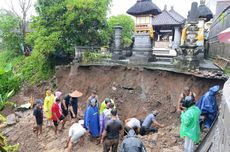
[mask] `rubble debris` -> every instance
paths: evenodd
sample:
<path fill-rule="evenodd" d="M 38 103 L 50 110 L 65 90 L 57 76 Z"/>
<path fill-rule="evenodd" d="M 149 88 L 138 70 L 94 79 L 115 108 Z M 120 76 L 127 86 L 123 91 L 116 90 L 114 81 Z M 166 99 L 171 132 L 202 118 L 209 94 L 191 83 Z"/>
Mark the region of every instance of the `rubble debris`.
<path fill-rule="evenodd" d="M 11 114 L 7 116 L 7 125 L 13 125 L 17 123 L 15 114 Z"/>

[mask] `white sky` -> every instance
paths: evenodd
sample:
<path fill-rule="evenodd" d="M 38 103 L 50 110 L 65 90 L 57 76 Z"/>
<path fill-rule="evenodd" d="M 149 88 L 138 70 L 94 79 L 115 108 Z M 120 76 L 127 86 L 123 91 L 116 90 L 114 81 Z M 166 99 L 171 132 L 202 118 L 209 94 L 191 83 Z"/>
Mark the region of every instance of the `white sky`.
<path fill-rule="evenodd" d="M 168 10 L 173 6 L 175 11 L 176 11 L 180 14 L 185 17 L 187 17 L 187 14 L 191 7 L 191 3 L 194 2 L 198 2 L 199 5 L 200 0 L 152 0 L 153 4 L 154 2 L 162 11 L 164 8 L 165 4 L 167 4 L 167 8 Z M 111 13 L 112 15 L 125 14 L 127 10 L 135 4 L 137 0 L 113 0 L 113 5 L 111 11 Z M 217 0 L 206 0 L 207 5 L 211 8 L 212 12 L 215 13 L 215 9 L 216 3 Z"/>
<path fill-rule="evenodd" d="M 182 16 L 187 17 L 187 14 L 191 7 L 191 3 L 194 1 L 198 2 L 198 4 L 200 0 L 152 0 L 154 4 L 155 3 L 162 11 L 164 9 L 164 5 L 167 4 L 167 8 L 170 9 L 172 5 L 173 6 L 175 11 L 176 11 L 182 15 Z M 126 11 L 135 4 L 137 0 L 113 0 L 112 8 L 111 8 L 109 16 L 114 15 L 122 14 L 126 14 Z M 11 0 L 0 0 L 0 8 L 9 9 L 10 3 Z M 213 12 L 214 13 L 215 13 L 215 9 L 216 1 L 218 0 L 206 0 L 207 5 L 210 7 Z M 19 12 L 18 0 L 12 0 L 14 5 L 15 9 Z M 31 8 L 30 13 L 34 15 L 35 13 L 34 8 Z M 37 0 L 31 0 L 34 2 Z"/>

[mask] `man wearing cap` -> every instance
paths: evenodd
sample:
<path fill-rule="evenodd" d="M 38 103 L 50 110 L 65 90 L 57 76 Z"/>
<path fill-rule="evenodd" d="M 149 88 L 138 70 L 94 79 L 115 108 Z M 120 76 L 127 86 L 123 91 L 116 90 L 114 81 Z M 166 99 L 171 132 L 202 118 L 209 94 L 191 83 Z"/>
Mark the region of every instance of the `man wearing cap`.
<path fill-rule="evenodd" d="M 72 96 L 71 97 L 69 105 L 70 105 L 70 110 L 71 118 L 76 118 L 77 117 L 78 107 L 78 98 L 82 96 L 83 94 L 80 92 L 76 90 L 68 95 Z"/>
<path fill-rule="evenodd" d="M 70 127 L 69 132 L 69 137 L 67 142 L 66 147 L 68 147 L 68 152 L 71 152 L 72 150 L 73 144 L 77 143 L 79 140 L 79 144 L 82 145 L 84 142 L 84 136 L 86 132 L 85 128 L 83 127 L 84 125 L 84 120 L 79 120 L 79 122 L 77 123 L 75 123 Z"/>
<path fill-rule="evenodd" d="M 38 137 L 39 132 L 41 135 L 42 133 L 43 117 L 42 105 L 42 101 L 41 100 L 37 100 L 36 103 L 33 113 L 34 119 L 34 126 L 36 122 L 36 126 L 33 128 L 35 128 L 37 139 Z"/>
<path fill-rule="evenodd" d="M 157 116 L 159 112 L 156 110 L 154 111 L 150 114 L 147 116 L 146 117 L 143 122 L 141 128 L 140 133 L 143 137 L 143 135 L 147 135 L 148 133 L 153 132 L 153 133 L 157 132 L 157 129 L 153 127 L 152 128 L 152 123 L 158 127 L 163 128 L 164 126 L 164 125 L 157 122 L 156 120 L 156 116 Z"/>
<path fill-rule="evenodd" d="M 199 119 L 201 112 L 198 107 L 195 106 L 195 104 L 194 97 L 190 96 L 186 96 L 185 99 L 185 100 L 182 106 L 183 106 L 183 110 L 181 113 L 181 121 L 180 132 L 180 136 L 183 140 L 184 138 L 184 152 L 194 152 L 194 143 L 199 143 L 200 141 L 200 132 Z"/>
<path fill-rule="evenodd" d="M 217 85 L 212 87 L 211 87 L 208 92 L 205 93 L 199 100 L 196 104 L 197 107 L 201 110 L 202 122 L 203 123 L 205 128 L 204 130 L 208 130 L 212 125 L 217 115 L 218 108 L 216 98 L 216 96 L 220 88 L 221 87 Z"/>

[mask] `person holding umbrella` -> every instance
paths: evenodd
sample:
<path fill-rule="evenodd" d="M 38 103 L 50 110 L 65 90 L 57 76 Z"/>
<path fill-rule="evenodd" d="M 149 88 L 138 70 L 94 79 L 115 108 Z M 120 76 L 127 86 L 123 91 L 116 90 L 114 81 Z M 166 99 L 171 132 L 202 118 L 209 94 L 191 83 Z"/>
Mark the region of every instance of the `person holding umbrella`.
<path fill-rule="evenodd" d="M 84 94 L 82 93 L 77 90 L 76 90 L 68 95 L 71 97 L 69 105 L 70 107 L 69 108 L 71 116 L 71 118 L 76 118 L 77 117 L 78 107 L 78 98 L 82 96 Z"/>

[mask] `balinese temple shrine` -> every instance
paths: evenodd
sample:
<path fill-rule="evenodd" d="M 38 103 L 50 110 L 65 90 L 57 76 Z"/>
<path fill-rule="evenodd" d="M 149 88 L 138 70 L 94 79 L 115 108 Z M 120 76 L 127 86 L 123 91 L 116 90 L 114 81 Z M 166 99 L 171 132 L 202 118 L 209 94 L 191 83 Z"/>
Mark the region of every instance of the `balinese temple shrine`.
<path fill-rule="evenodd" d="M 161 13 L 161 11 L 158 6 L 155 5 L 152 1 L 153 0 L 137 0 L 136 4 L 129 9 L 128 9 L 127 13 L 133 16 L 135 16 L 136 20 L 135 30 L 134 39 L 134 44 L 132 52 L 133 52 L 132 59 L 135 61 L 133 62 L 140 61 L 140 60 L 144 62 L 146 61 L 150 61 L 151 59 L 152 53 L 152 49 L 154 37 L 154 30 L 152 26 L 153 19 L 159 14 Z M 134 60 L 137 58 L 138 58 L 138 60 Z"/>
<path fill-rule="evenodd" d="M 152 0 L 137 0 L 136 4 L 129 9 L 128 9 L 127 13 L 136 17 L 136 22 L 134 38 L 133 56 L 143 57 L 147 57 L 148 61 L 151 57 L 155 48 L 160 48 L 160 52 L 162 48 L 167 48 L 166 53 L 166 55 L 170 53 L 168 50 L 174 49 L 178 47 L 180 44 L 181 31 L 183 26 L 185 22 L 185 18 L 178 13 L 173 9 L 173 7 L 168 11 L 166 5 L 163 11 L 161 11 L 157 5 L 152 2 Z M 174 55 L 176 54 L 175 52 Z"/>
<path fill-rule="evenodd" d="M 153 27 L 155 32 L 154 31 L 154 36 L 155 46 L 152 47 L 157 48 L 171 48 L 175 49 L 179 47 L 180 43 L 181 36 L 181 32 L 185 22 L 185 18 L 175 11 L 173 7 L 168 11 L 167 8 L 166 4 L 165 7 L 161 14 L 158 15 L 153 19 L 152 24 Z"/>

